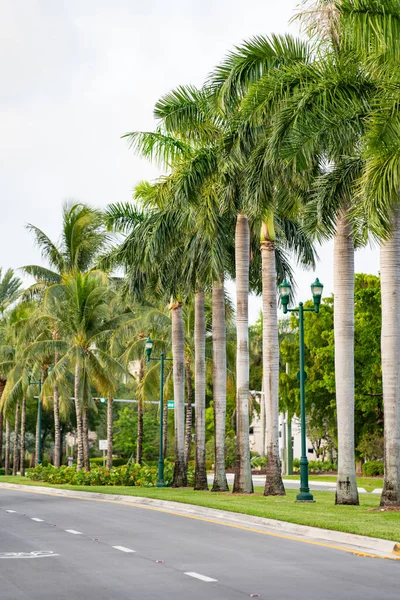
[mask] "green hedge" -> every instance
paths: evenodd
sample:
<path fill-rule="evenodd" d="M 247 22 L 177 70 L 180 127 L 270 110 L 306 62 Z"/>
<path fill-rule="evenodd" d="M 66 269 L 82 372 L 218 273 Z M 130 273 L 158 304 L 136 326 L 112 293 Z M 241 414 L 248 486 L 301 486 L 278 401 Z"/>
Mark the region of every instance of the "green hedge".
<path fill-rule="evenodd" d="M 63 466 L 58 469 L 50 465 L 46 467 L 41 466 L 41 465 L 27 471 L 27 475 L 31 480 L 48 482 L 55 484 L 64 484 L 90 486 L 126 486 L 155 487 L 157 480 L 157 469 L 135 464 L 131 464 L 113 468 L 109 470 L 104 467 L 96 467 L 87 473 L 83 470 L 77 471 L 75 466 L 69 467 Z M 171 485 L 173 477 L 173 465 L 166 462 L 164 472 L 164 478 L 166 485 Z M 188 469 L 188 485 L 194 485 L 194 473 L 192 469 Z"/>
<path fill-rule="evenodd" d="M 308 464 L 309 472 L 312 473 L 320 473 L 326 472 L 337 471 L 337 464 L 329 461 L 310 460 Z M 293 459 L 293 466 L 295 471 L 299 471 L 300 465 L 300 459 Z"/>
<path fill-rule="evenodd" d="M 117 458 L 113 458 L 113 467 L 116 467 L 125 465 L 128 463 L 128 459 L 124 458 L 116 457 Z M 90 459 L 90 464 L 94 466 L 102 466 L 103 464 L 103 457 L 96 457 Z"/>
<path fill-rule="evenodd" d="M 384 464 L 382 461 L 374 460 L 376 461 L 371 461 L 367 462 L 362 465 L 362 471 L 364 476 L 376 476 L 383 475 L 384 473 Z"/>

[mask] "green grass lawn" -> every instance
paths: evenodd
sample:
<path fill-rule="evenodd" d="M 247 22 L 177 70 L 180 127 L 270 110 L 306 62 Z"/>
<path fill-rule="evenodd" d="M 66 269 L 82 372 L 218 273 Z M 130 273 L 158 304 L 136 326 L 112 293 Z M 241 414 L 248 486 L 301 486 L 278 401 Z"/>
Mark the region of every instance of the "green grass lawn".
<path fill-rule="evenodd" d="M 370 492 L 375 489 L 383 487 L 383 478 L 365 477 L 357 477 L 357 483 L 358 487 L 363 487 L 366 491 Z M 309 480 L 336 483 L 337 477 L 334 475 L 329 476 L 327 475 L 309 475 Z M 299 480 L 299 475 L 294 475 L 290 476 L 285 476 L 282 478 L 290 480 Z"/>
<path fill-rule="evenodd" d="M 234 495 L 227 493 L 196 492 L 190 489 L 122 487 L 118 486 L 103 487 L 93 486 L 86 486 L 54 485 L 33 481 L 20 477 L 9 477 L 1 476 L 0 482 L 19 483 L 27 485 L 36 485 L 81 491 L 89 491 L 107 494 L 118 494 L 159 499 L 191 504 L 240 513 L 282 520 L 294 523 L 319 527 L 387 539 L 400 542 L 400 512 L 371 512 L 371 509 L 379 507 L 379 496 L 360 495 L 360 506 L 334 506 L 334 492 L 314 492 L 315 504 L 304 504 L 294 503 L 297 490 L 287 490 L 286 497 L 263 497 L 261 487 L 255 487 L 255 495 Z"/>

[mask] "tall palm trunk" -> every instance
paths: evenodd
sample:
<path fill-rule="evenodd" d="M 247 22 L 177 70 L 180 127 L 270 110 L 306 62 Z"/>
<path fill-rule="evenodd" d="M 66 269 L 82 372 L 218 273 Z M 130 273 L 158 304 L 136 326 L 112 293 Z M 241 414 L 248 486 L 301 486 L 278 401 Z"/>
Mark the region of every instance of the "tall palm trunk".
<path fill-rule="evenodd" d="M 20 472 L 21 476 L 25 476 L 25 460 L 26 438 L 26 396 L 24 395 L 22 399 L 21 410 L 21 434 L 20 443 Z"/>
<path fill-rule="evenodd" d="M 205 336 L 206 332 L 205 325 L 204 291 L 195 293 L 195 394 L 195 404 L 196 408 L 195 417 L 195 435 L 196 439 L 195 456 L 195 479 L 194 490 L 208 490 L 206 466 L 205 424 L 206 375 L 205 354 Z"/>
<path fill-rule="evenodd" d="M 40 463 L 38 463 L 40 451 L 39 450 L 41 447 L 41 441 L 39 438 L 39 409 L 37 412 L 36 424 L 35 437 L 35 466 L 36 466 Z M 42 403 L 39 397 L 38 402 L 38 403 Z"/>
<path fill-rule="evenodd" d="M 4 466 L 3 465 L 3 438 L 4 416 L 4 412 L 2 408 L 0 411 L 0 467 Z M 6 384 L 6 381 L 0 378 L 0 401 L 4 389 Z"/>
<path fill-rule="evenodd" d="M 382 359 L 382 375 L 384 410 L 384 484 L 380 502 L 381 506 L 400 506 L 400 321 L 399 313 L 400 297 L 400 211 L 398 207 L 394 213 L 393 233 L 390 239 L 382 244 L 380 252 L 382 315 L 381 349 Z"/>
<path fill-rule="evenodd" d="M 192 418 L 193 408 L 192 410 L 193 398 L 193 379 L 192 370 L 190 362 L 190 358 L 187 358 L 185 371 L 186 377 L 187 401 L 185 427 L 184 455 L 185 465 L 185 469 L 187 469 L 190 458 L 191 442 Z"/>
<path fill-rule="evenodd" d="M 164 402 L 163 417 L 163 454 L 164 460 L 167 456 L 168 433 L 168 406 L 167 402 Z"/>
<path fill-rule="evenodd" d="M 354 245 L 351 228 L 347 211 L 343 209 L 338 216 L 334 241 L 334 328 L 336 397 L 338 432 L 338 473 L 335 504 L 359 505 L 355 466 L 354 415 Z"/>
<path fill-rule="evenodd" d="M 144 396 L 143 391 L 144 369 L 144 359 L 141 359 L 140 364 L 139 373 L 138 408 L 138 416 L 137 439 L 137 446 L 136 463 L 141 465 L 143 458 L 143 439 L 144 431 L 143 412 L 144 404 L 143 406 Z M 160 415 L 160 418 L 163 418 L 163 415 Z"/>
<path fill-rule="evenodd" d="M 226 421 L 226 378 L 227 374 L 226 353 L 226 330 L 225 307 L 225 291 L 223 278 L 219 281 L 214 281 L 212 292 L 212 332 L 213 354 L 213 394 L 214 416 L 215 457 L 214 472 L 214 478 L 212 491 L 217 492 L 229 491 L 226 475 L 225 462 L 225 443 Z"/>
<path fill-rule="evenodd" d="M 18 401 L 16 405 L 15 415 L 14 436 L 13 459 L 13 470 L 12 472 L 13 476 L 17 475 L 19 464 L 19 427 L 20 405 L 20 401 Z"/>
<path fill-rule="evenodd" d="M 84 468 L 86 472 L 90 472 L 90 463 L 89 442 L 89 437 L 88 432 L 89 434 L 88 423 L 88 406 L 87 401 L 85 401 L 82 410 L 82 426 L 83 446 Z"/>
<path fill-rule="evenodd" d="M 175 438 L 175 460 L 173 482 L 173 487 L 181 487 L 187 485 L 187 481 L 184 457 L 184 410 L 185 388 L 184 349 L 184 329 L 181 303 L 175 303 L 171 306 L 172 328 L 173 377 L 174 391 L 174 416 Z"/>
<path fill-rule="evenodd" d="M 265 404 L 264 387 L 264 382 L 262 382 L 262 385 L 260 401 L 260 415 L 261 437 L 261 449 L 260 456 L 265 458 L 266 442 L 266 412 L 265 408 L 266 402 Z"/>
<path fill-rule="evenodd" d="M 60 451 L 61 447 L 61 443 L 59 407 L 59 392 L 57 384 L 55 384 L 53 392 L 53 401 L 54 423 L 54 466 L 59 469 L 61 462 Z M 55 365 L 59 360 L 59 355 L 56 351 L 55 356 Z M 56 335 L 57 334 L 53 333 L 53 339 L 57 339 Z"/>
<path fill-rule="evenodd" d="M 263 380 L 265 411 L 265 425 L 267 445 L 267 460 L 266 479 L 264 491 L 264 496 L 275 495 L 285 495 L 285 490 L 282 480 L 279 451 L 279 417 L 278 396 L 279 374 L 279 349 L 276 286 L 275 243 L 269 239 L 267 222 L 263 226 L 261 246 L 262 267 L 263 337 Z"/>
<path fill-rule="evenodd" d="M 82 419 L 79 394 L 80 396 L 80 381 L 81 373 L 79 361 L 77 357 L 75 369 L 74 393 L 75 401 L 74 399 L 76 416 L 77 432 L 77 470 L 81 470 L 83 466 L 83 450 Z"/>
<path fill-rule="evenodd" d="M 113 465 L 112 455 L 113 457 L 113 398 L 109 395 L 107 398 L 107 468 L 111 469 Z"/>
<path fill-rule="evenodd" d="M 3 433 L 4 421 L 4 417 L 3 410 L 0 410 L 0 467 L 4 466 L 3 465 Z"/>
<path fill-rule="evenodd" d="M 5 475 L 9 475 L 10 473 L 10 438 L 11 432 L 9 419 L 6 417 L 5 441 L 5 457 L 4 461 L 5 469 Z"/>
<path fill-rule="evenodd" d="M 249 433 L 249 357 L 248 334 L 248 306 L 249 284 L 250 242 L 250 234 L 247 216 L 239 213 L 236 225 L 235 250 L 236 276 L 237 316 L 237 357 L 236 376 L 237 396 L 236 400 L 237 414 L 237 456 L 233 492 L 238 493 L 253 493 L 250 458 Z"/>

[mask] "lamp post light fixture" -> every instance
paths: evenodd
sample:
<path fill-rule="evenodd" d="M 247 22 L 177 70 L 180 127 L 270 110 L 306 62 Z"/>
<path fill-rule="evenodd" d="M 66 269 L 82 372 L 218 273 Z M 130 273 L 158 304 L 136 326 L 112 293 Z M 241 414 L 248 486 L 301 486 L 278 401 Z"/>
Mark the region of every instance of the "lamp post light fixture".
<path fill-rule="evenodd" d="M 42 408 L 40 396 L 41 396 L 42 381 L 40 377 L 38 381 L 33 381 L 29 375 L 28 378 L 28 385 L 38 385 L 38 407 L 37 411 L 38 443 L 38 450 L 37 463 L 38 465 L 42 464 L 42 449 L 41 444 L 42 422 Z"/>
<path fill-rule="evenodd" d="M 300 470 L 300 493 L 296 496 L 296 501 L 303 502 L 314 502 L 313 496 L 310 492 L 308 482 L 308 461 L 306 449 L 306 421 L 305 398 L 305 385 L 306 375 L 304 361 L 305 363 L 304 353 L 305 355 L 304 342 L 304 312 L 312 312 L 319 313 L 323 288 L 323 286 L 317 278 L 311 286 L 314 306 L 309 308 L 304 308 L 302 301 L 297 308 L 288 308 L 291 290 L 291 285 L 285 279 L 278 287 L 282 306 L 284 314 L 288 312 L 299 312 L 299 337 L 300 369 L 298 375 L 300 387 L 301 447 Z"/>
<path fill-rule="evenodd" d="M 164 402 L 164 363 L 167 359 L 172 361 L 172 358 L 166 358 L 164 352 L 160 352 L 160 357 L 151 357 L 154 342 L 149 335 L 146 341 L 145 346 L 146 358 L 147 362 L 160 360 L 160 415 L 159 438 L 159 455 L 156 487 L 166 487 L 164 479 L 164 465 L 163 442 L 163 424 Z"/>

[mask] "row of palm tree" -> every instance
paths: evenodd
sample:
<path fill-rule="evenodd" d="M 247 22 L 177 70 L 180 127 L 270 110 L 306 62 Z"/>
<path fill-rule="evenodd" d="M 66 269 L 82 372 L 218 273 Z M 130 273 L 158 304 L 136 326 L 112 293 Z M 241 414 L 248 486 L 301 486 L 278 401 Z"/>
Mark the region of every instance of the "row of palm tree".
<path fill-rule="evenodd" d="M 311 268 L 316 261 L 314 242 L 334 238 L 335 358 L 339 468 L 336 498 L 337 504 L 358 504 L 354 456 L 354 251 L 372 236 L 380 243 L 382 292 L 382 365 L 385 412 L 385 480 L 381 504 L 400 504 L 400 465 L 399 368 L 400 324 L 395 307 L 400 296 L 397 151 L 397 93 L 400 4 L 393 0 L 339 0 L 318 0 L 300 14 L 306 38 L 299 40 L 289 36 L 255 37 L 236 49 L 214 70 L 201 90 L 191 86 L 177 88 L 158 101 L 153 112 L 158 123 L 154 132 L 130 132 L 125 135 L 135 153 L 161 163 L 166 173 L 153 183 L 143 182 L 135 188 L 134 203 L 110 205 L 104 214 L 80 205 L 65 210 L 62 246 L 55 245 L 43 232 L 31 226 L 50 268 L 30 266 L 24 269 L 37 280 L 28 292 L 36 303 L 27 328 L 20 325 L 22 360 L 16 358 L 12 378 L 4 365 L 7 382 L 2 397 L 2 406 L 20 401 L 27 389 L 27 373 L 36 370 L 44 380 L 43 401 L 52 400 L 55 414 L 70 401 L 73 386 L 78 446 L 78 468 L 89 468 L 88 415 L 93 387 L 109 399 L 110 420 L 116 380 L 157 321 L 155 307 L 169 305 L 173 365 L 175 453 L 174 486 L 186 485 L 190 409 L 185 429 L 185 369 L 190 382 L 191 373 L 185 352 L 184 307 L 194 303 L 194 382 L 196 409 L 196 489 L 206 489 L 204 429 L 206 341 L 212 338 L 215 433 L 215 464 L 214 491 L 227 491 L 224 454 L 227 374 L 225 280 L 236 280 L 236 411 L 237 459 L 233 492 L 252 493 L 249 439 L 249 381 L 248 298 L 250 290 L 263 294 L 263 377 L 268 465 L 264 495 L 284 495 L 279 459 L 278 404 L 279 357 L 276 285 L 285 277 L 293 279 L 289 258 Z M 206 327 L 205 302 L 208 295 L 212 297 L 212 331 Z M 139 397 L 144 398 L 143 386 L 138 386 Z M 110 277 L 121 269 L 123 277 Z"/>
<path fill-rule="evenodd" d="M 157 195 L 148 201 L 153 210 L 185 213 L 193 209 L 206 214 L 210 222 L 225 216 L 236 219 L 235 250 L 235 270 L 237 297 L 237 435 L 238 453 L 234 491 L 252 492 L 248 440 L 248 318 L 247 299 L 249 290 L 251 231 L 260 226 L 263 270 L 264 328 L 264 389 L 267 413 L 268 472 L 265 493 L 283 493 L 277 450 L 277 327 L 274 263 L 278 225 L 282 241 L 306 263 L 313 264 L 312 246 L 306 233 L 317 239 L 334 237 L 335 293 L 335 352 L 339 466 L 336 500 L 339 504 L 358 504 L 354 459 L 354 250 L 372 235 L 380 242 L 385 324 L 382 333 L 383 378 L 386 413 L 386 476 L 382 503 L 399 503 L 398 408 L 397 364 L 398 324 L 393 304 L 385 312 L 385 304 L 398 296 L 397 200 L 398 196 L 396 151 L 398 30 L 400 6 L 391 0 L 384 2 L 350 0 L 334 3 L 320 0 L 301 14 L 308 40 L 296 40 L 289 36 L 256 37 L 235 50 L 214 70 L 204 88 L 180 87 L 158 101 L 154 113 L 159 122 L 155 132 L 134 132 L 126 135 L 138 154 L 163 162 L 169 171 L 154 186 Z M 226 272 L 210 263 L 211 280 Z M 141 185 L 137 197 L 144 192 Z"/>

